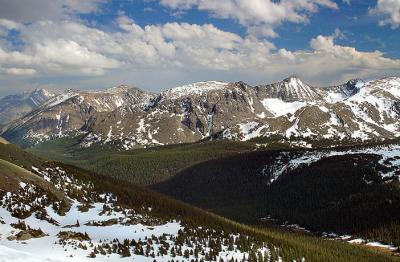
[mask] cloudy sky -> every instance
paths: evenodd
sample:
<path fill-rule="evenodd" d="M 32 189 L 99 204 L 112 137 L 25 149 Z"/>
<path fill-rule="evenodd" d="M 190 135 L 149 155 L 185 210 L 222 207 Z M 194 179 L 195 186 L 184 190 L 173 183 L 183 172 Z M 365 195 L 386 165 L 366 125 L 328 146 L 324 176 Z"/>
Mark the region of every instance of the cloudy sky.
<path fill-rule="evenodd" d="M 400 0 L 202 0 L 0 0 L 0 96 L 41 87 L 60 90 L 67 88 L 82 89 L 100 89 L 121 84 L 137 86 L 147 90 L 156 91 L 183 84 L 202 80 L 244 81 L 254 84 L 274 82 L 294 73 L 312 85 L 326 85 L 339 83 L 352 78 L 368 79 L 390 75 L 400 75 Z"/>

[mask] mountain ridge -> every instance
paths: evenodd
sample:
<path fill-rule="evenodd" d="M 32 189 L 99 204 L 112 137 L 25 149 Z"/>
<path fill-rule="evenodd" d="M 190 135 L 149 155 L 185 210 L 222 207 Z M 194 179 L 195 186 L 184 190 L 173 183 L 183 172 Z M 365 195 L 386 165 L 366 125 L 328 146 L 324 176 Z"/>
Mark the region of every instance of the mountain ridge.
<path fill-rule="evenodd" d="M 20 94 L 10 95 L 0 98 L 0 126 L 4 125 L 17 119 L 34 110 L 40 106 L 44 103 L 49 99 L 55 96 L 55 94 L 50 92 L 43 88 L 41 89 L 36 89 L 32 91 L 27 91 Z"/>
<path fill-rule="evenodd" d="M 282 81 L 265 85 L 251 86 L 243 82 L 228 83 L 217 81 L 198 82 L 169 89 L 159 93 L 152 93 L 133 87 L 122 85 L 102 91 L 68 91 L 50 99 L 36 110 L 7 126 L 3 134 L 6 139 L 27 146 L 51 139 L 80 134 L 85 136 L 80 142 L 82 146 L 87 147 L 97 143 L 105 144 L 110 143 L 115 144 L 122 149 L 129 149 L 135 147 L 193 142 L 212 137 L 239 140 L 276 136 L 284 138 L 300 140 L 303 145 L 310 146 L 305 140 L 332 140 L 338 142 L 345 140 L 358 140 L 391 139 L 400 135 L 400 128 L 397 119 L 400 112 L 400 77 L 387 77 L 366 82 L 358 79 L 350 80 L 342 85 L 326 87 L 314 87 L 304 83 L 301 79 L 295 76 L 290 76 Z"/>

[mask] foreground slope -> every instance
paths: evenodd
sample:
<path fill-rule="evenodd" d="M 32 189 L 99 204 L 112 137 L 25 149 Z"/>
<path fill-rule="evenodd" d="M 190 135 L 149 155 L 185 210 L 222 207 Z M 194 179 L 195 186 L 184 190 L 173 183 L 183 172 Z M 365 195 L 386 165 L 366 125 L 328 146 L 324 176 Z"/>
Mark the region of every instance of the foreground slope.
<path fill-rule="evenodd" d="M 307 261 L 396 261 L 394 256 L 334 241 L 326 241 L 313 237 L 270 230 L 253 229 L 189 206 L 145 189 L 117 182 L 96 174 L 64 164 L 40 162 L 29 171 L 2 159 L 0 165 L 0 178 L 11 181 L 11 186 L 1 183 L 0 219 L 2 224 L 0 228 L 0 252 L 2 258 L 19 259 L 29 258 L 38 261 L 49 259 L 56 261 L 102 261 L 125 260 L 130 261 L 134 258 L 139 261 L 197 260 L 212 261 L 222 258 L 225 262 L 233 257 L 239 260 L 245 258 L 252 261 L 260 260 L 260 256 L 275 261 L 281 258 L 285 261 L 299 260 L 303 258 Z M 12 156 L 13 161 L 17 162 L 16 157 Z"/>
<path fill-rule="evenodd" d="M 52 99 L 34 111 L 8 126 L 3 134 L 6 139 L 24 146 L 28 146 L 56 138 L 83 135 L 79 142 L 82 147 L 89 147 L 95 145 L 111 145 L 126 150 L 137 147 L 195 142 L 212 137 L 243 141 L 261 137 L 285 139 L 304 146 L 313 146 L 315 141 L 326 141 L 330 144 L 340 144 L 360 141 L 391 139 L 400 136 L 400 127 L 398 121 L 400 113 L 400 77 L 388 77 L 367 82 L 360 80 L 352 80 L 339 86 L 323 87 L 313 87 L 301 81 L 298 77 L 292 76 L 279 82 L 266 85 L 251 86 L 243 82 L 229 83 L 213 81 L 201 82 L 174 88 L 157 94 L 150 93 L 134 88 L 123 86 L 99 92 L 69 91 Z"/>

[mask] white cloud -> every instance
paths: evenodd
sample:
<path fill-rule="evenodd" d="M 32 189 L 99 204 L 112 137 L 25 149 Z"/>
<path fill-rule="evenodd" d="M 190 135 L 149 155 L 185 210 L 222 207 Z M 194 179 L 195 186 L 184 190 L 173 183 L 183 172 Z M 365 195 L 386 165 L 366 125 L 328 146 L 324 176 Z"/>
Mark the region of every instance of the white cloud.
<path fill-rule="evenodd" d="M 329 36 L 320 35 L 314 38 L 310 41 L 310 45 L 313 50 L 311 52 L 303 51 L 297 51 L 292 53 L 295 58 L 294 63 L 288 64 L 288 70 L 292 70 L 297 73 L 300 68 L 300 74 L 316 81 L 326 79 L 336 79 L 336 81 L 344 81 L 351 78 L 365 78 L 378 77 L 384 75 L 396 74 L 400 68 L 400 59 L 387 59 L 381 51 L 367 52 L 359 51 L 352 47 L 343 46 L 335 44 L 335 39 L 340 36 L 336 30 L 333 35 Z M 301 67 L 307 68 L 301 71 Z"/>
<path fill-rule="evenodd" d="M 310 14 L 318 11 L 319 7 L 338 9 L 337 4 L 331 0 L 300 0 L 296 1 L 288 0 L 281 0 L 280 2 L 269 0 L 228 0 L 224 1 L 204 0 L 160 0 L 161 4 L 172 9 L 183 10 L 194 8 L 210 12 L 212 16 L 219 18 L 232 19 L 247 27 L 249 33 L 259 36 L 265 36 L 276 37 L 277 35 L 273 28 L 286 21 L 297 23 L 307 23 Z"/>
<path fill-rule="evenodd" d="M 287 59 L 291 61 L 295 61 L 296 58 L 294 54 L 293 53 L 293 52 L 287 50 L 283 48 L 284 49 L 280 49 L 279 48 L 278 53 L 283 59 Z"/>
<path fill-rule="evenodd" d="M 7 74 L 13 75 L 24 76 L 28 76 L 36 74 L 36 70 L 29 68 L 6 68 L 5 70 Z"/>
<path fill-rule="evenodd" d="M 16 30 L 20 28 L 21 24 L 13 21 L 12 20 L 4 19 L 0 18 L 0 36 L 6 36 L 10 30 Z"/>
<path fill-rule="evenodd" d="M 379 15 L 383 17 L 380 21 L 380 25 L 382 26 L 390 24 L 393 29 L 395 29 L 399 27 L 400 23 L 400 1 L 398 0 L 378 0 L 377 5 L 376 7 L 370 10 L 370 14 L 373 15 Z"/>
<path fill-rule="evenodd" d="M 132 19 L 121 13 L 115 23 L 122 29 L 118 31 L 107 31 L 72 20 L 55 21 L 43 20 L 25 24 L 0 21 L 5 30 L 17 30 L 23 46 L 16 50 L 10 43 L 0 42 L 0 86 L 8 86 L 13 78 L 19 81 L 26 76 L 29 81 L 53 78 L 51 83 L 65 87 L 65 82 L 58 83 L 60 77 L 69 81 L 70 87 L 83 88 L 96 88 L 123 83 L 129 83 L 155 91 L 185 82 L 215 79 L 229 81 L 243 80 L 252 84 L 269 82 L 280 79 L 292 74 L 300 75 L 313 84 L 326 84 L 342 82 L 355 77 L 372 77 L 397 73 L 400 69 L 400 60 L 387 58 L 380 52 L 362 52 L 352 47 L 337 45 L 334 40 L 343 37 L 343 33 L 338 29 L 329 36 L 319 35 L 310 40 L 310 50 L 297 50 L 277 49 L 271 41 L 250 35 L 244 36 L 221 30 L 211 24 L 170 23 L 155 25 L 139 26 Z M 78 76 L 85 76 L 84 80 Z"/>
<path fill-rule="evenodd" d="M 105 2 L 105 0 L 33 0 L 0 0 L 0 17 L 3 18 L 20 22 L 30 22 L 50 19 L 53 20 L 58 20 L 67 18 L 78 14 L 89 13 L 98 11 L 101 3 Z"/>
<path fill-rule="evenodd" d="M 11 30 L 15 30 L 21 27 L 21 24 L 17 22 L 11 20 L 0 18 L 0 27 L 3 27 L 4 29 Z"/>
<path fill-rule="evenodd" d="M 23 72 L 32 74 L 38 72 L 43 74 L 82 75 L 98 75 L 103 74 L 106 69 L 116 68 L 120 66 L 120 62 L 112 57 L 109 57 L 92 49 L 88 43 L 75 41 L 79 38 L 87 39 L 83 37 L 79 37 L 79 28 L 90 33 L 91 29 L 81 25 L 72 23 L 60 24 L 56 24 L 53 22 L 48 21 L 46 22 L 39 22 L 27 25 L 20 26 L 19 30 L 24 46 L 22 50 L 14 50 L 10 47 L 0 45 L 0 68 L 7 69 L 2 71 L 14 75 L 21 74 Z M 32 70 L 24 71 L 9 70 L 6 68 L 24 68 L 27 67 L 32 68 Z M 75 34 L 73 38 L 71 32 Z M 103 35 L 105 33 L 98 31 Z M 67 32 L 67 34 L 61 35 Z"/>

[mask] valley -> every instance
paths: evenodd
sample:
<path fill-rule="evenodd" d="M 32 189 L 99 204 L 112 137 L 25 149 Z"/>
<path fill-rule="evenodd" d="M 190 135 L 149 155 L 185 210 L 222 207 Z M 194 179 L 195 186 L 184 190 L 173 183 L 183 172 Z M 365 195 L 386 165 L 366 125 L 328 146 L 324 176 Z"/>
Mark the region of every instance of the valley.
<path fill-rule="evenodd" d="M 400 195 L 399 182 L 399 146 L 396 140 L 385 144 L 330 148 L 309 149 L 289 148 L 284 145 L 274 145 L 269 149 L 261 146 L 257 143 L 245 142 L 214 141 L 195 144 L 180 145 L 109 153 L 95 157 L 90 152 L 70 158 L 71 163 L 100 172 L 106 170 L 115 178 L 119 180 L 147 186 L 152 189 L 202 208 L 243 223 L 260 226 L 265 225 L 264 221 L 274 221 L 274 225 L 291 224 L 298 224 L 320 235 L 330 233 L 359 237 L 396 245 L 400 244 L 398 236 Z M 48 145 L 44 144 L 41 153 L 42 156 Z M 79 157 L 93 156 L 83 161 Z M 30 150 L 39 152 L 40 147 Z M 152 170 L 149 174 L 144 170 Z"/>
<path fill-rule="evenodd" d="M 0 177 L 8 183 L 1 182 L 2 197 L 0 210 L 1 226 L 0 252 L 4 257 L 21 259 L 28 258 L 34 261 L 49 259 L 56 261 L 72 261 L 78 259 L 82 261 L 100 261 L 127 260 L 133 257 L 141 261 L 169 261 L 177 259 L 191 259 L 209 261 L 234 258 L 259 262 L 261 256 L 268 260 L 291 260 L 296 259 L 334 261 L 356 261 L 361 258 L 365 261 L 395 261 L 395 256 L 335 241 L 329 241 L 306 235 L 289 233 L 277 229 L 255 228 L 243 225 L 169 198 L 149 190 L 126 183 L 121 183 L 116 180 L 61 163 L 44 161 L 10 144 L 0 144 L 1 152 L 12 162 L 1 160 Z M 44 247 L 52 253 L 43 252 Z"/>

